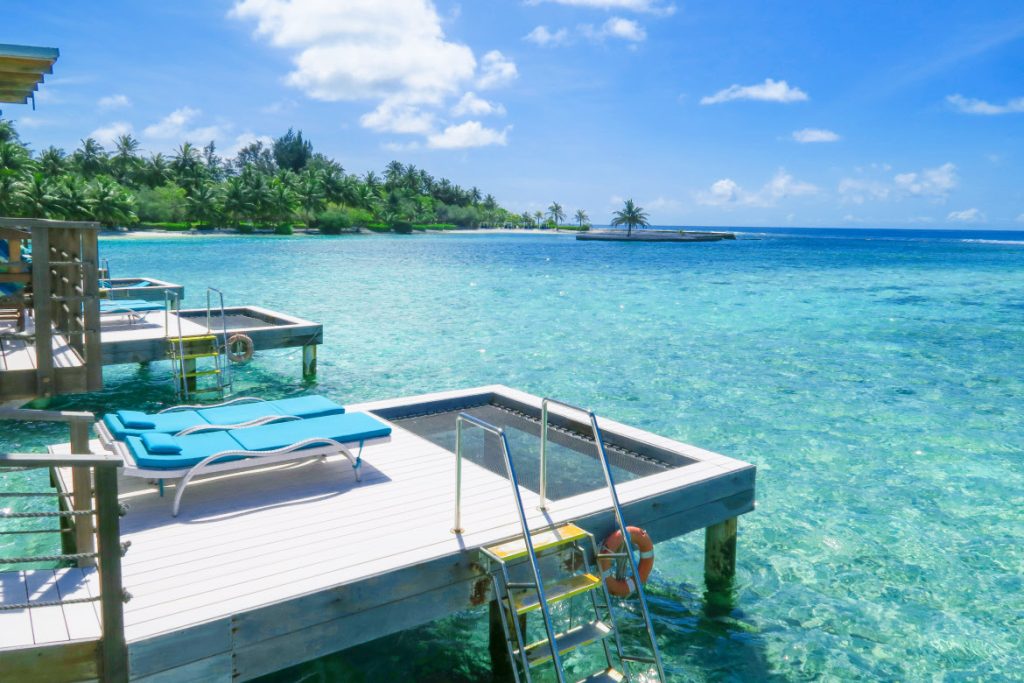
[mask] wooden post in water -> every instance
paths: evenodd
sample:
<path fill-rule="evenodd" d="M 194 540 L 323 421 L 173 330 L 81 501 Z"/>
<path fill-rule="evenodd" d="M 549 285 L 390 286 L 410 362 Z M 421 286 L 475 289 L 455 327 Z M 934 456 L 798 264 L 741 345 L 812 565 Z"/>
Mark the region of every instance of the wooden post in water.
<path fill-rule="evenodd" d="M 738 519 L 734 517 L 705 528 L 705 581 L 709 590 L 717 590 L 727 587 L 731 582 L 735 574 L 736 562 L 736 550 Z"/>
<path fill-rule="evenodd" d="M 304 379 L 314 379 L 317 373 L 317 344 L 310 344 L 302 347 L 302 366 L 303 368 L 302 375 Z"/>
<path fill-rule="evenodd" d="M 197 360 L 193 358 L 187 358 L 182 360 L 182 371 L 183 375 L 182 380 L 185 384 L 190 392 L 195 391 L 197 386 L 197 378 L 195 374 L 197 371 Z"/>
<path fill-rule="evenodd" d="M 513 665 L 510 660 L 505 638 L 505 631 L 502 622 L 503 616 L 501 612 L 502 608 L 498 600 L 494 600 L 489 603 L 489 653 L 491 662 L 492 676 L 493 683 L 504 683 L 516 680 L 512 669 Z M 526 614 L 519 616 L 521 632 L 526 633 Z"/>

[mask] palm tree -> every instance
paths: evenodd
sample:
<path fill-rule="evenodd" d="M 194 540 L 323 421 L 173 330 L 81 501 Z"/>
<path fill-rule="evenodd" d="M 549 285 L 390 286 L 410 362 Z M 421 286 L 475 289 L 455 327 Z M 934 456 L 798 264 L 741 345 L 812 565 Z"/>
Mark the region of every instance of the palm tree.
<path fill-rule="evenodd" d="M 38 160 L 39 167 L 46 176 L 50 178 L 56 178 L 64 174 L 68 168 L 68 161 L 65 152 L 61 149 L 54 146 L 49 146 L 40 153 Z"/>
<path fill-rule="evenodd" d="M 537 227 L 540 227 L 542 222 L 543 217 L 543 213 L 539 210 L 534 212 L 533 216 L 534 222 Z"/>
<path fill-rule="evenodd" d="M 32 167 L 32 161 L 24 147 L 14 142 L 0 142 L 0 171 L 9 171 L 17 174 L 29 169 Z"/>
<path fill-rule="evenodd" d="M 631 232 L 634 227 L 649 226 L 648 215 L 644 212 L 642 208 L 635 205 L 633 199 L 627 199 L 623 209 L 614 213 L 611 225 L 616 226 L 627 225 L 627 236 L 631 236 Z"/>
<path fill-rule="evenodd" d="M 172 178 L 173 174 L 169 163 L 162 153 L 155 153 L 144 164 L 144 168 L 142 172 L 144 182 L 148 187 L 153 188 L 159 187 L 167 183 Z"/>
<path fill-rule="evenodd" d="M 216 185 L 207 182 L 196 186 L 186 200 L 188 217 L 197 221 L 200 225 L 205 224 L 209 225 L 217 216 L 220 210 L 220 192 Z"/>
<path fill-rule="evenodd" d="M 574 217 L 578 224 L 581 230 L 585 222 L 589 224 L 589 217 L 586 212 L 586 211 L 582 209 L 578 209 L 575 213 Z"/>
<path fill-rule="evenodd" d="M 91 183 L 88 190 L 88 202 L 93 219 L 105 226 L 113 226 L 133 222 L 137 218 L 132 209 L 134 198 L 113 180 L 101 176 Z"/>
<path fill-rule="evenodd" d="M 196 147 L 189 142 L 184 142 L 177 149 L 170 166 L 174 173 L 177 183 L 188 192 L 200 184 L 204 168 L 199 151 Z"/>
<path fill-rule="evenodd" d="M 82 141 L 82 147 L 74 153 L 73 158 L 82 175 L 89 179 L 103 171 L 107 161 L 107 156 L 102 146 L 94 138 L 87 138 Z"/>
<path fill-rule="evenodd" d="M 119 182 L 123 183 L 135 178 L 139 163 L 137 153 L 141 144 L 130 134 L 124 134 L 117 137 L 115 141 L 115 152 L 110 162 L 112 173 Z"/>
<path fill-rule="evenodd" d="M 52 182 L 40 172 L 34 172 L 18 184 L 16 192 L 22 212 L 28 217 L 37 218 L 48 218 L 60 212 L 60 197 Z"/>
<path fill-rule="evenodd" d="M 81 176 L 70 174 L 63 177 L 58 190 L 62 215 L 69 220 L 88 220 L 90 216 L 90 208 L 88 198 L 88 186 Z"/>
<path fill-rule="evenodd" d="M 548 208 L 548 215 L 554 223 L 556 227 L 565 219 L 565 215 L 563 207 L 557 202 L 553 202 Z"/>
<path fill-rule="evenodd" d="M 20 198 L 18 191 L 18 182 L 17 178 L 13 173 L 0 171 L 0 216 L 12 216 L 17 215 Z"/>
<path fill-rule="evenodd" d="M 296 190 L 298 197 L 298 202 L 307 226 L 311 224 L 319 213 L 324 209 L 326 199 L 323 185 L 317 174 L 306 171 L 300 177 Z"/>
<path fill-rule="evenodd" d="M 253 217 L 254 207 L 250 200 L 244 181 L 241 177 L 236 176 L 228 179 L 225 185 L 223 208 L 226 217 L 231 225 L 237 226 L 244 217 Z"/>
<path fill-rule="evenodd" d="M 529 212 L 525 211 L 519 216 L 522 223 L 523 227 L 528 227 L 533 224 L 533 219 Z"/>

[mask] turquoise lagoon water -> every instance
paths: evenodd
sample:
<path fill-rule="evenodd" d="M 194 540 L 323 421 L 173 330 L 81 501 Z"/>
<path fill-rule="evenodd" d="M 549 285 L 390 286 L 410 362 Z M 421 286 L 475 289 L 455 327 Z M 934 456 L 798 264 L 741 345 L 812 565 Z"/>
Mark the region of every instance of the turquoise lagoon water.
<path fill-rule="evenodd" d="M 709 244 L 578 243 L 566 236 L 487 235 L 390 237 L 110 239 L 101 246 L 117 276 L 153 276 L 187 285 L 189 303 L 201 305 L 207 283 L 223 287 L 229 304 L 254 303 L 324 322 L 326 343 L 319 352 L 319 383 L 301 386 L 296 351 L 265 352 L 238 373 L 243 389 L 279 396 L 312 389 L 348 402 L 498 382 L 587 405 L 612 418 L 758 464 L 758 509 L 741 518 L 737 582 L 731 595 L 704 595 L 701 534 L 661 543 L 649 590 L 656 627 L 672 680 L 1011 680 L 1024 673 L 1024 235 L 776 230 L 744 235 L 755 239 Z M 485 616 L 469 612 L 268 677 L 268 681 L 409 680 L 488 681 Z M 58 406 L 97 410 L 173 401 L 167 367 L 110 367 L 103 393 L 59 401 Z M 57 427 L 5 427 L 0 448 L 34 448 L 64 437 Z"/>

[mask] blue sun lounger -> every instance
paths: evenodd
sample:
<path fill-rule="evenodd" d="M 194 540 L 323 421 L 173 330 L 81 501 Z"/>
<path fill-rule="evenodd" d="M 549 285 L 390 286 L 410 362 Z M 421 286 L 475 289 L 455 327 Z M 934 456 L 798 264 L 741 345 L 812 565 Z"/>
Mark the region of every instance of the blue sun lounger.
<path fill-rule="evenodd" d="M 390 440 L 391 427 L 366 413 L 347 413 L 239 429 L 178 436 L 156 432 L 128 437 L 115 445 L 124 462 L 123 475 L 159 479 L 180 479 L 171 512 L 177 517 L 182 496 L 189 482 L 197 475 L 234 470 L 255 468 L 285 461 L 340 454 L 348 458 L 359 482 L 362 450 L 365 444 Z M 355 455 L 349 450 L 357 446 L 360 451 Z"/>
<path fill-rule="evenodd" d="M 181 435 L 194 432 L 236 429 L 280 421 L 312 418 L 345 413 L 345 407 L 322 396 L 314 395 L 266 401 L 256 397 L 243 397 L 222 403 L 205 406 L 189 405 L 177 406 L 152 414 L 128 410 L 121 410 L 107 414 L 96 424 L 96 431 L 105 448 L 111 449 L 114 441 L 122 441 L 129 436 L 139 436 L 153 432 Z"/>

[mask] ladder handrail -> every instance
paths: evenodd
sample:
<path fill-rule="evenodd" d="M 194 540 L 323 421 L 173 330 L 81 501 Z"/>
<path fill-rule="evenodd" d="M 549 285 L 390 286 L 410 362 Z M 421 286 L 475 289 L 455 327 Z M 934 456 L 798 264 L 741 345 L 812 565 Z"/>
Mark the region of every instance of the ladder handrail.
<path fill-rule="evenodd" d="M 552 622 L 537 556 L 533 544 L 528 523 L 525 514 L 525 509 L 519 489 L 518 477 L 511 459 L 509 444 L 504 430 L 465 412 L 460 412 L 456 418 L 456 523 L 453 532 L 458 534 L 462 533 L 461 524 L 461 477 L 462 442 L 461 435 L 463 423 L 468 423 L 495 435 L 500 439 L 505 463 L 523 534 L 524 542 L 534 578 L 539 607 L 543 618 L 558 683 L 566 683 L 556 638 L 556 633 Z M 516 616 L 514 602 L 510 597 L 510 608 L 513 620 Z"/>
<path fill-rule="evenodd" d="M 622 536 L 626 555 L 635 586 L 660 681 L 666 681 L 663 665 L 648 607 L 645 593 L 633 552 L 631 538 L 622 514 L 621 507 L 596 414 L 591 410 L 582 408 L 556 399 L 544 398 L 542 402 L 542 442 L 540 479 L 541 483 L 541 505 L 545 506 L 546 472 L 546 448 L 548 425 L 548 404 L 553 404 L 583 413 L 589 418 L 597 451 L 611 499 L 613 510 L 617 525 Z"/>
<path fill-rule="evenodd" d="M 224 294 L 219 288 L 213 287 L 207 287 L 207 328 L 210 333 L 213 334 L 211 323 L 211 295 L 214 291 L 218 294 L 219 298 L 221 322 L 221 344 L 225 357 L 228 352 L 228 339 L 226 321 L 226 312 L 224 302 Z M 227 386 L 233 392 L 233 372 L 230 361 L 225 364 L 226 371 L 225 376 L 226 381 L 222 382 L 222 386 Z M 218 369 L 220 367 L 220 356 L 218 353 L 217 362 Z"/>

